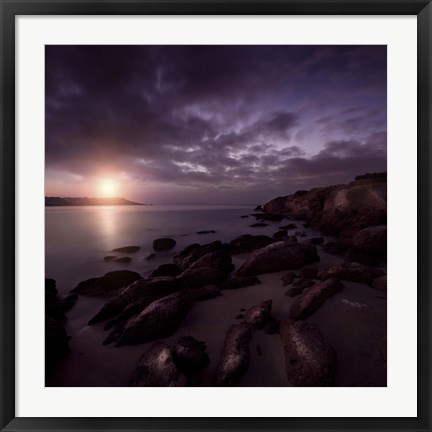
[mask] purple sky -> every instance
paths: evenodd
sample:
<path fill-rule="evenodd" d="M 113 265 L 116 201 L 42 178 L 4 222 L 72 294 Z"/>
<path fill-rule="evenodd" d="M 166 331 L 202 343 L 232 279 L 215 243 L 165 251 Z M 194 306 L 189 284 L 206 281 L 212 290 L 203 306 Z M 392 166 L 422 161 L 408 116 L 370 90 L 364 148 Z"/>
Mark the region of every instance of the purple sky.
<path fill-rule="evenodd" d="M 46 196 L 95 196 L 112 194 L 145 203 L 208 203 L 255 204 L 302 189 L 350 181 L 355 175 L 386 170 L 386 46 L 46 46 Z"/>

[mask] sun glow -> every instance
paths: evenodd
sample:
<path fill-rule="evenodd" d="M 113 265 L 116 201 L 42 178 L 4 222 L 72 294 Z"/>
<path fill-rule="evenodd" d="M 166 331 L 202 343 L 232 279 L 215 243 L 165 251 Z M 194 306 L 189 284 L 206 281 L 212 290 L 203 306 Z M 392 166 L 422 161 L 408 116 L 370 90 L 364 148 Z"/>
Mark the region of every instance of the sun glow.
<path fill-rule="evenodd" d="M 118 193 L 118 184 L 114 181 L 110 179 L 103 179 L 101 180 L 100 180 L 98 185 L 98 189 L 100 196 L 105 197 L 116 197 Z"/>

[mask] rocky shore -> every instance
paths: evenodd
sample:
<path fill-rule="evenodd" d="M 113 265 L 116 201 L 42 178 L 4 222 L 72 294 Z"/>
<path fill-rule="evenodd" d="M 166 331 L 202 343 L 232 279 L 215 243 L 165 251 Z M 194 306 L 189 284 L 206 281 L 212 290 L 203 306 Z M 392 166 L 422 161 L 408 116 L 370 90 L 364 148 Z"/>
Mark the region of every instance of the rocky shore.
<path fill-rule="evenodd" d="M 80 282 L 65 299 L 58 298 L 54 280 L 46 279 L 46 338 L 47 378 L 68 356 L 67 312 L 80 297 L 103 299 L 103 305 L 86 319 L 90 328 L 96 327 L 102 335 L 100 344 L 111 350 L 123 350 L 127 347 L 134 347 L 141 352 L 125 386 L 187 386 L 206 385 L 223 386 L 248 385 L 248 371 L 259 370 L 259 359 L 269 362 L 274 361 L 282 365 L 284 377 L 268 379 L 269 384 L 278 381 L 280 385 L 305 386 L 338 386 L 338 377 L 349 375 L 353 385 L 385 385 L 386 331 L 385 307 L 376 308 L 345 293 L 364 291 L 374 302 L 385 300 L 386 284 L 386 174 L 359 175 L 352 183 L 297 192 L 291 195 L 276 198 L 258 207 L 244 219 L 247 226 L 252 226 L 258 233 L 241 235 L 228 242 L 214 241 L 202 244 L 194 243 L 175 253 L 171 261 L 154 268 L 149 276 L 123 268 Z M 200 310 L 218 309 L 223 323 L 231 320 L 231 324 L 221 329 L 217 323 L 212 327 L 203 322 L 207 333 L 219 332 L 220 344 L 216 350 L 212 338 L 204 339 L 195 334 L 186 334 L 193 317 L 196 329 L 199 325 Z M 127 266 L 141 246 L 119 246 L 100 259 Z M 342 318 L 347 314 L 359 325 L 367 324 L 368 331 L 375 326 L 376 333 L 372 348 L 366 354 L 362 345 L 371 343 L 360 338 L 370 337 L 357 330 L 337 328 L 348 325 Z M 152 255 L 176 249 L 176 240 L 172 238 L 154 238 Z M 245 305 L 227 319 L 228 303 L 237 290 Z M 260 227 L 275 226 L 273 235 L 259 234 Z M 349 355 L 341 347 L 345 344 L 354 346 Z M 268 378 L 273 372 L 267 368 L 263 373 Z M 214 229 L 197 232 L 215 234 Z M 369 375 L 365 364 L 374 369 Z M 331 319 L 325 309 L 332 309 Z M 360 342 L 356 350 L 356 337 Z M 129 255 L 117 257 L 118 253 Z"/>

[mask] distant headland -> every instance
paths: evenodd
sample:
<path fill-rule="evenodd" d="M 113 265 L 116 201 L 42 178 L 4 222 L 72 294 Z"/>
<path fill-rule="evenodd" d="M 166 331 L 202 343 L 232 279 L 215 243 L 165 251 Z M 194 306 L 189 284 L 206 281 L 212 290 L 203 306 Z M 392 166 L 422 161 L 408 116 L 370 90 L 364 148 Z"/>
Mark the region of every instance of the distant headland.
<path fill-rule="evenodd" d="M 124 198 L 115 197 L 109 198 L 102 198 L 80 197 L 45 197 L 45 206 L 92 206 L 115 205 L 150 205 L 148 204 L 143 204 L 131 201 Z"/>

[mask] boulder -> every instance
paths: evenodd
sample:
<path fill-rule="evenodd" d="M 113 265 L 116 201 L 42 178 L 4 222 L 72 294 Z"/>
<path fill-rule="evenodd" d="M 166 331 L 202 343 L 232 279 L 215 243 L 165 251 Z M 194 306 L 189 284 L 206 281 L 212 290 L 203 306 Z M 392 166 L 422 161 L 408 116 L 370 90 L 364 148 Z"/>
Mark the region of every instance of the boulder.
<path fill-rule="evenodd" d="M 160 251 L 169 250 L 175 247 L 176 243 L 175 239 L 169 238 L 160 238 L 153 241 L 153 249 L 156 251 Z"/>
<path fill-rule="evenodd" d="M 321 276 L 321 279 L 336 278 L 343 280 L 362 283 L 368 284 L 372 283 L 373 279 L 384 275 L 385 274 L 382 270 L 372 267 L 362 265 L 358 263 L 346 262 L 341 262 L 343 263 L 338 263 L 331 266 L 324 271 Z"/>
<path fill-rule="evenodd" d="M 310 244 L 317 245 L 322 245 L 324 242 L 324 238 L 322 237 L 316 237 L 309 239 Z"/>
<path fill-rule="evenodd" d="M 255 218 L 261 220 L 278 222 L 284 219 L 284 217 L 282 214 L 268 213 L 259 213 L 257 214 L 252 214 Z"/>
<path fill-rule="evenodd" d="M 284 214 L 299 219 L 306 220 L 313 226 L 329 234 L 336 235 L 348 227 L 363 228 L 382 224 L 386 222 L 387 209 L 386 196 L 386 173 L 376 173 L 358 177 L 352 182 L 348 184 L 311 189 L 310 191 L 298 191 L 291 195 L 274 199 L 265 204 L 263 208 L 265 212 Z"/>
<path fill-rule="evenodd" d="M 226 273 L 218 269 L 209 267 L 199 267 L 197 268 L 191 268 L 187 270 L 180 274 L 177 278 L 182 287 L 194 289 L 209 285 L 219 284 L 226 280 Z"/>
<path fill-rule="evenodd" d="M 107 295 L 126 287 L 142 277 L 136 272 L 125 270 L 107 272 L 104 276 L 97 278 L 92 278 L 79 283 L 72 291 L 72 293 L 83 295 L 94 296 Z"/>
<path fill-rule="evenodd" d="M 318 273 L 318 269 L 313 267 L 304 267 L 300 272 L 299 274 L 300 278 L 305 280 L 314 279 L 316 278 Z"/>
<path fill-rule="evenodd" d="M 272 300 L 266 300 L 254 306 L 247 310 L 244 314 L 244 322 L 251 325 L 254 329 L 261 329 L 270 321 L 271 315 L 272 304 Z"/>
<path fill-rule="evenodd" d="M 196 233 L 200 235 L 207 234 L 212 234 L 217 232 L 214 230 L 204 230 L 203 231 L 199 231 Z"/>
<path fill-rule="evenodd" d="M 105 262 L 106 261 L 112 261 L 116 259 L 116 256 L 115 256 L 110 255 L 106 256 L 103 258 Z"/>
<path fill-rule="evenodd" d="M 245 234 L 247 235 L 242 235 L 236 238 L 230 242 L 230 249 L 232 253 L 239 253 L 250 252 L 261 248 L 270 244 L 274 242 L 274 240 L 268 236 L 262 235 L 252 236 L 254 235 Z"/>
<path fill-rule="evenodd" d="M 228 273 L 233 270 L 232 258 L 226 248 L 218 251 L 208 253 L 202 256 L 191 264 L 190 269 L 205 268 L 213 268 L 221 271 L 225 273 Z"/>
<path fill-rule="evenodd" d="M 263 222 L 259 222 L 249 225 L 251 227 L 263 227 L 268 226 L 268 224 Z"/>
<path fill-rule="evenodd" d="M 323 244 L 322 248 L 325 252 L 336 255 L 344 253 L 346 251 L 347 247 L 337 242 L 328 242 L 324 244 Z"/>
<path fill-rule="evenodd" d="M 177 330 L 191 309 L 193 304 L 193 300 L 190 294 L 181 293 L 174 293 L 153 302 L 145 308 L 142 312 L 128 320 L 119 336 L 116 346 L 129 345 L 134 345 L 170 336 Z"/>
<path fill-rule="evenodd" d="M 275 239 L 282 239 L 287 237 L 288 235 L 288 233 L 286 229 L 282 229 L 284 230 L 280 230 L 274 233 L 272 237 Z"/>
<path fill-rule="evenodd" d="M 263 211 L 263 209 L 261 205 L 257 205 L 259 206 L 255 207 L 254 211 Z"/>
<path fill-rule="evenodd" d="M 88 323 L 90 325 L 109 319 L 123 312 L 123 319 L 128 318 L 134 314 L 139 312 L 152 302 L 167 295 L 180 290 L 180 282 L 170 277 L 161 277 L 152 279 L 140 279 L 131 284 L 115 296 L 108 300 L 99 311 Z"/>
<path fill-rule="evenodd" d="M 291 270 L 300 268 L 305 265 L 320 261 L 315 246 L 283 241 L 279 241 L 257 250 L 250 255 L 237 272 L 237 275 L 244 276 L 249 276 L 275 272 L 286 270 Z"/>
<path fill-rule="evenodd" d="M 175 364 L 171 350 L 169 346 L 162 342 L 157 342 L 142 355 L 135 369 L 132 374 L 129 382 L 129 386 L 140 387 L 168 387 L 187 386 L 187 379 L 179 370 Z"/>
<path fill-rule="evenodd" d="M 70 352 L 69 343 L 69 339 L 64 326 L 61 322 L 47 315 L 45 317 L 45 373 L 47 378 L 51 374 L 59 362 Z"/>
<path fill-rule="evenodd" d="M 373 288 L 380 290 L 386 290 L 387 288 L 387 275 L 384 275 L 373 280 L 372 285 Z"/>
<path fill-rule="evenodd" d="M 168 263 L 170 264 L 164 264 L 160 265 L 157 269 L 152 272 L 151 277 L 155 277 L 168 276 L 173 277 L 177 276 L 180 272 L 180 271 L 179 267 L 175 264 Z"/>
<path fill-rule="evenodd" d="M 202 301 L 214 298 L 222 295 L 221 291 L 215 286 L 209 285 L 196 289 L 191 290 L 190 293 L 194 301 Z"/>
<path fill-rule="evenodd" d="M 297 225 L 293 223 L 289 223 L 289 224 L 282 226 L 279 227 L 279 229 L 288 230 L 296 229 L 297 227 Z"/>
<path fill-rule="evenodd" d="M 314 313 L 325 301 L 333 296 L 344 288 L 341 282 L 338 279 L 332 278 L 305 289 L 301 295 L 292 303 L 290 311 L 289 317 L 296 320 L 300 320 L 305 319 Z"/>
<path fill-rule="evenodd" d="M 185 270 L 189 268 L 193 263 L 203 256 L 209 253 L 218 251 L 227 248 L 227 246 L 222 244 L 219 240 L 211 243 L 203 245 L 197 244 L 193 244 L 188 246 L 178 254 L 174 256 L 173 261 L 181 270 Z"/>
<path fill-rule="evenodd" d="M 296 276 L 294 272 L 289 272 L 284 275 L 283 275 L 281 279 L 283 283 L 283 286 L 286 286 L 292 284 Z"/>
<path fill-rule="evenodd" d="M 174 362 L 181 371 L 187 375 L 192 375 L 198 373 L 210 363 L 210 360 L 206 350 L 206 343 L 197 340 L 190 336 L 180 337 L 173 349 L 173 354 Z"/>
<path fill-rule="evenodd" d="M 53 279 L 45 279 L 45 315 L 50 317 L 55 320 L 62 321 L 65 317 L 64 312 L 65 312 L 60 302 L 58 295 L 58 291 L 56 287 L 56 281 Z"/>
<path fill-rule="evenodd" d="M 249 346 L 252 333 L 251 326 L 245 323 L 239 323 L 231 326 L 228 330 L 226 335 L 222 352 L 218 365 L 213 378 L 213 384 L 216 386 L 234 386 L 238 384 L 248 368 L 250 360 L 250 351 Z"/>
<path fill-rule="evenodd" d="M 387 225 L 380 225 L 378 226 L 370 227 L 363 229 L 353 236 L 353 243 L 354 247 L 360 250 L 369 254 L 374 255 L 381 256 L 386 254 L 387 248 Z"/>
<path fill-rule="evenodd" d="M 122 247 L 113 249 L 112 252 L 129 253 L 134 253 L 140 250 L 140 247 L 138 246 L 125 246 L 127 247 Z"/>
<path fill-rule="evenodd" d="M 74 294 L 72 294 L 67 296 L 60 301 L 60 305 L 63 311 L 66 312 L 70 310 L 76 303 L 78 300 L 78 295 Z"/>
<path fill-rule="evenodd" d="M 233 276 L 228 279 L 224 282 L 219 285 L 219 289 L 223 290 L 230 289 L 236 289 L 254 285 L 259 284 L 261 283 L 259 279 L 255 276 L 247 276 L 243 277 Z"/>
<path fill-rule="evenodd" d="M 129 257 L 119 257 L 121 258 L 117 258 L 113 261 L 123 263 L 127 263 L 131 261 L 131 258 Z"/>
<path fill-rule="evenodd" d="M 352 261 L 363 265 L 370 266 L 374 266 L 379 264 L 382 260 L 382 258 L 378 257 L 379 256 L 369 254 L 361 250 L 355 248 L 352 248 L 348 249 L 345 255 L 348 261 Z"/>
<path fill-rule="evenodd" d="M 325 339 L 318 327 L 314 324 L 302 321 L 282 320 L 280 331 L 280 337 L 284 351 L 286 376 L 291 385 L 298 386 L 317 387 L 333 385 L 336 371 L 336 355 L 334 349 Z"/>

